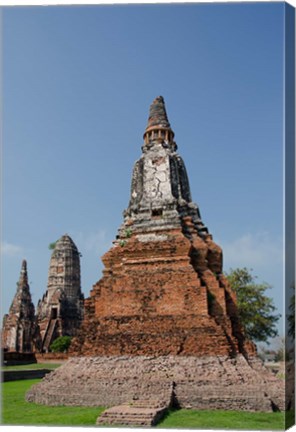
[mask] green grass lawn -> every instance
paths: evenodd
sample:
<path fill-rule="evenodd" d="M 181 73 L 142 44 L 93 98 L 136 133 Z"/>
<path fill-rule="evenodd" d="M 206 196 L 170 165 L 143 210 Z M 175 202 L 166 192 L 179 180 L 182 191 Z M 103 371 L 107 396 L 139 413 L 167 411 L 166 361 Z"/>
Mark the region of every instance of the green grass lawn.
<path fill-rule="evenodd" d="M 61 406 L 53 407 L 31 403 L 25 401 L 25 394 L 32 385 L 40 381 L 39 379 L 30 380 L 14 381 L 2 383 L 2 416 L 1 423 L 9 425 L 46 425 L 58 426 L 62 425 L 66 426 L 95 426 L 96 420 L 104 408 L 98 407 L 94 408 L 82 407 L 69 407 Z"/>
<path fill-rule="evenodd" d="M 271 413 L 256 413 L 232 411 L 224 411 L 220 410 L 214 411 L 200 410 L 202 411 L 181 409 L 182 410 L 170 411 L 169 413 L 157 427 L 162 428 L 170 428 L 221 429 L 232 429 L 236 430 L 240 429 L 255 430 L 284 430 L 284 413 L 279 412 Z"/>
<path fill-rule="evenodd" d="M 3 366 L 1 367 L 1 371 L 20 370 L 27 370 L 46 369 L 55 369 L 60 366 L 61 366 L 61 363 L 33 363 L 31 364 L 23 365 L 7 366 Z"/>
<path fill-rule="evenodd" d="M 25 394 L 32 385 L 40 381 L 38 378 L 33 380 L 14 381 L 2 383 L 2 397 L 3 401 L 2 410 L 2 424 L 12 425 L 75 426 L 95 426 L 97 418 L 104 409 L 103 407 L 96 407 L 92 408 L 84 407 L 69 407 L 63 406 L 53 407 L 25 402 Z M 229 411 L 205 411 L 189 410 L 181 409 L 183 410 L 170 411 L 164 419 L 157 427 L 162 428 L 224 429 L 232 429 L 237 430 L 241 429 L 256 430 L 284 430 L 284 413 L 256 413 Z"/>

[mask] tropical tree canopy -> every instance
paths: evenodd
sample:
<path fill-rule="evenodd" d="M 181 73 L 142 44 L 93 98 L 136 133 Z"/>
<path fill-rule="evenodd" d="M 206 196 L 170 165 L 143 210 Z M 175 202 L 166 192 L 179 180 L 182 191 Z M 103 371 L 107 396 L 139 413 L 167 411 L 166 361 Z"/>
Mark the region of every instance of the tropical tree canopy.
<path fill-rule="evenodd" d="M 71 337 L 69 336 L 61 336 L 54 340 L 54 341 L 50 346 L 50 350 L 53 352 L 67 352 L 70 346 L 71 342 Z"/>
<path fill-rule="evenodd" d="M 268 342 L 268 339 L 278 335 L 278 331 L 276 325 L 281 315 L 276 313 L 276 307 L 275 307 L 272 299 L 266 295 L 266 291 L 272 287 L 265 282 L 261 283 L 256 283 L 257 276 L 252 275 L 252 270 L 245 268 L 237 268 L 235 269 L 231 269 L 227 276 L 229 282 L 237 297 L 239 315 L 247 337 L 252 340 L 258 342 Z"/>

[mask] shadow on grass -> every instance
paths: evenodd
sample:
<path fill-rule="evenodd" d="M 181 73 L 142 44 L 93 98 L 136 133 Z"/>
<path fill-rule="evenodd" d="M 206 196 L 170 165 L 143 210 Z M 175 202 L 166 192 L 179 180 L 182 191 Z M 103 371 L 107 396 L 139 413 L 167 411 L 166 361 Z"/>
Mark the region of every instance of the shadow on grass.
<path fill-rule="evenodd" d="M 31 364 L 22 365 L 6 366 L 1 366 L 1 371 L 11 371 L 30 370 L 47 369 L 51 369 L 53 370 L 61 366 L 61 363 L 35 363 Z"/>
<path fill-rule="evenodd" d="M 295 411 L 294 409 L 286 412 L 285 423 L 285 429 L 291 428 L 291 427 L 295 425 Z"/>

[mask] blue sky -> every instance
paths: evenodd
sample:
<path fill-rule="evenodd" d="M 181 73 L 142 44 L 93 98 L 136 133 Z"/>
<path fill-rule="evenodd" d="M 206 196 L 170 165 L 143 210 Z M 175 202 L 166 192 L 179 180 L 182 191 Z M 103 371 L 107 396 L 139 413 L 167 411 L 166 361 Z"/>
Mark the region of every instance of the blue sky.
<path fill-rule="evenodd" d="M 283 304 L 283 236 L 283 85 L 284 3 L 223 4 L 53 7 L 16 7 L 3 9 L 3 148 L 2 313 L 7 312 L 15 292 L 22 259 L 27 258 L 30 284 L 35 305 L 46 289 L 50 252 L 47 246 L 66 232 L 72 237 L 81 253 L 82 289 L 87 297 L 92 286 L 101 276 L 102 265 L 100 258 L 109 248 L 122 221 L 122 212 L 127 207 L 133 163 L 141 154 L 142 137 L 147 121 L 149 106 L 156 96 L 164 95 L 168 114 L 180 153 L 187 167 L 193 199 L 199 205 L 203 221 L 224 250 L 224 269 L 246 266 L 253 269 L 259 281 L 266 281 L 274 287 L 269 292 L 280 312 Z"/>

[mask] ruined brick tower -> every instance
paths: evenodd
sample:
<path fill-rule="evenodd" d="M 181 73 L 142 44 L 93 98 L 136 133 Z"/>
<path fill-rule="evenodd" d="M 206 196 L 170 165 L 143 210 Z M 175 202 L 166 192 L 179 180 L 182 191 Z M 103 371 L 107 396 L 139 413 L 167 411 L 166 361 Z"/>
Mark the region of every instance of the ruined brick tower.
<path fill-rule="evenodd" d="M 89 297 L 85 302 L 85 316 L 80 329 L 71 346 L 72 356 L 66 363 L 30 389 L 26 396 L 27 401 L 55 405 L 114 406 L 98 419 L 98 423 L 143 424 L 143 409 L 151 413 L 151 408 L 175 405 L 182 408 L 263 411 L 283 410 L 289 402 L 284 395 L 284 382 L 265 369 L 257 356 L 254 344 L 246 340 L 240 325 L 235 296 L 222 272 L 222 252 L 202 222 L 198 207 L 192 201 L 184 162 L 178 154 L 173 132 L 167 118 L 163 98 L 159 96 L 151 105 L 148 125 L 144 134 L 143 154 L 135 164 L 132 179 L 130 204 L 124 214 L 124 220 L 113 246 L 102 258 L 105 267 L 102 279 L 94 285 Z"/>
<path fill-rule="evenodd" d="M 90 297 L 85 303 L 85 318 L 79 335 L 72 345 L 72 350 L 83 355 L 192 355 L 196 356 L 217 355 L 255 354 L 255 346 L 245 339 L 238 317 L 235 296 L 222 272 L 222 251 L 212 238 L 202 221 L 198 207 L 192 201 L 185 165 L 178 153 L 173 132 L 168 121 L 163 98 L 159 97 L 152 102 L 140 158 L 135 164 L 132 177 L 130 204 L 124 214 L 124 220 L 114 245 L 102 258 L 105 267 L 102 279 L 93 287 Z"/>
<path fill-rule="evenodd" d="M 42 340 L 42 351 L 48 351 L 50 345 L 57 337 L 66 335 L 73 336 L 75 335 L 83 317 L 83 302 L 84 298 L 81 292 L 80 271 L 80 256 L 77 248 L 72 239 L 66 234 L 57 241 L 51 256 L 49 269 L 47 290 L 42 299 L 38 302 L 37 311 L 38 322 Z"/>
<path fill-rule="evenodd" d="M 23 259 L 19 281 L 17 284 L 17 291 L 14 297 L 8 313 L 3 317 L 2 338 L 2 346 L 5 350 L 23 353 L 29 353 L 34 351 L 34 342 L 37 336 L 37 326 L 35 316 L 35 309 L 31 297 L 27 271 L 27 263 Z"/>

